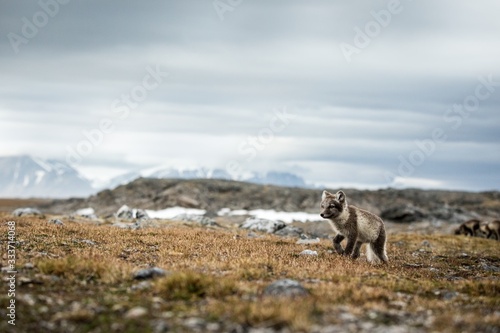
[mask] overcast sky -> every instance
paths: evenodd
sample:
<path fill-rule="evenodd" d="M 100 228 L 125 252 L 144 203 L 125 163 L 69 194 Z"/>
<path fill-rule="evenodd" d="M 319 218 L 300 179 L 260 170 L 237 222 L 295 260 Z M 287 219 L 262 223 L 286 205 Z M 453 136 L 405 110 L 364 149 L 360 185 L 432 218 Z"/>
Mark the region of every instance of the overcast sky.
<path fill-rule="evenodd" d="M 0 155 L 28 154 L 70 161 L 88 177 L 105 179 L 130 170 L 159 165 L 222 167 L 230 172 L 254 170 L 293 171 L 310 182 L 336 187 L 382 188 L 392 186 L 477 190 L 500 188 L 500 1 L 369 1 L 352 3 L 347 1 L 194 0 L 190 1 L 88 1 L 66 0 L 14 1 L 0 0 Z"/>

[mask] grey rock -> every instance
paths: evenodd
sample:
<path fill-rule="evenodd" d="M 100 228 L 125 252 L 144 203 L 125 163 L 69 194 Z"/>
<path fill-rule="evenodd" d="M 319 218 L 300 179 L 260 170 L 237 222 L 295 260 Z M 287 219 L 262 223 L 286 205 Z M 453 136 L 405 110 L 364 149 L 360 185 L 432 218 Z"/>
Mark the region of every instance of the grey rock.
<path fill-rule="evenodd" d="M 217 226 L 218 224 L 212 219 L 208 217 L 200 215 L 185 214 L 181 214 L 176 216 L 171 220 L 178 221 L 194 222 L 198 223 L 203 226 Z"/>
<path fill-rule="evenodd" d="M 265 288 L 263 295 L 268 296 L 275 296 L 294 297 L 298 297 L 305 296 L 309 295 L 309 291 L 306 289 L 297 281 L 289 279 L 283 279 L 274 282 Z"/>
<path fill-rule="evenodd" d="M 140 226 L 138 224 L 134 223 L 126 223 L 116 222 L 118 223 L 113 223 L 111 226 L 123 229 L 135 230 L 140 229 Z"/>
<path fill-rule="evenodd" d="M 24 208 L 20 208 L 16 209 L 11 214 L 17 217 L 26 216 L 38 216 L 42 215 L 41 211 L 35 208 L 25 207 Z"/>
<path fill-rule="evenodd" d="M 381 212 L 381 218 L 389 220 L 396 222 L 412 222 L 421 220 L 427 216 L 425 212 L 419 208 L 414 206 L 411 204 L 403 204 L 405 205 L 400 205 L 392 207 L 386 209 Z"/>
<path fill-rule="evenodd" d="M 285 223 L 281 221 L 274 221 L 265 219 L 253 218 L 248 218 L 244 223 L 239 226 L 243 229 L 255 230 L 264 232 L 269 233 L 274 233 L 277 231 L 286 227 Z"/>
<path fill-rule="evenodd" d="M 286 227 L 282 228 L 275 232 L 276 235 L 288 237 L 300 237 L 303 233 L 303 229 L 301 228 L 290 226 L 284 226 Z"/>
<path fill-rule="evenodd" d="M 496 266 L 485 264 L 487 263 L 481 263 L 481 265 L 480 265 L 483 270 L 489 272 L 500 272 L 500 268 Z"/>
<path fill-rule="evenodd" d="M 149 219 L 149 217 L 146 211 L 142 209 L 135 209 L 137 208 L 132 209 L 127 206 L 128 205 L 123 205 L 115 214 L 116 217 L 120 219 L 132 220 L 133 219 Z"/>
<path fill-rule="evenodd" d="M 167 275 L 167 271 L 157 267 L 150 267 L 152 268 L 143 269 L 138 271 L 133 274 L 133 279 L 138 280 L 152 279 L 156 277 L 159 277 Z"/>
<path fill-rule="evenodd" d="M 142 281 L 137 284 L 133 285 L 132 285 L 130 289 L 134 291 L 140 291 L 149 289 L 153 286 L 152 285 L 150 281 Z"/>
<path fill-rule="evenodd" d="M 59 219 L 50 219 L 48 222 L 48 223 L 58 225 L 64 225 L 64 223 Z"/>
<path fill-rule="evenodd" d="M 318 255 L 317 251 L 309 250 L 307 249 L 303 251 L 299 254 L 301 255 L 306 256 L 318 256 Z"/>
<path fill-rule="evenodd" d="M 300 239 L 295 243 L 298 244 L 316 244 L 320 242 L 320 240 L 319 238 L 316 238 L 312 239 Z"/>
<path fill-rule="evenodd" d="M 90 207 L 86 208 L 80 209 L 76 210 L 73 215 L 79 216 L 84 218 L 92 220 L 96 220 L 97 218 L 97 216 L 94 209 Z"/>
<path fill-rule="evenodd" d="M 205 320 L 201 318 L 191 317 L 193 318 L 189 318 L 184 321 L 184 326 L 191 329 L 200 329 L 204 327 L 205 325 Z"/>
<path fill-rule="evenodd" d="M 126 312 L 127 313 L 123 316 L 127 319 L 134 319 L 139 318 L 145 316 L 148 312 L 146 308 L 142 307 L 135 307 Z"/>

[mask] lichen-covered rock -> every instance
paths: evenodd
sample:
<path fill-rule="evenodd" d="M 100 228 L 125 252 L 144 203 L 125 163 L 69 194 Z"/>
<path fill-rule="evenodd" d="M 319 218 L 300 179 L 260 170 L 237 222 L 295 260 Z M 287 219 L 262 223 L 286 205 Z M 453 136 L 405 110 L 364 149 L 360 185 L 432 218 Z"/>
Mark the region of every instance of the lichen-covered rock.
<path fill-rule="evenodd" d="M 265 288 L 263 294 L 266 296 L 274 296 L 295 297 L 299 297 L 306 296 L 310 294 L 308 290 L 306 289 L 297 281 L 289 279 L 283 279 L 274 282 Z"/>
<path fill-rule="evenodd" d="M 244 223 L 240 225 L 240 228 L 245 229 L 251 230 L 255 230 L 270 233 L 274 233 L 277 231 L 286 227 L 285 223 L 281 221 L 276 221 L 264 219 L 254 218 L 248 218 Z"/>

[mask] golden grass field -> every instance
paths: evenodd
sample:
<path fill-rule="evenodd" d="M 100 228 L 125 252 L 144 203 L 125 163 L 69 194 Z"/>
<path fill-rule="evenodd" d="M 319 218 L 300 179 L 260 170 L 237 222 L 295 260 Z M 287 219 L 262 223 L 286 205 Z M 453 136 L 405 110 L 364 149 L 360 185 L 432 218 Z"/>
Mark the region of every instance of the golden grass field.
<path fill-rule="evenodd" d="M 331 253 L 331 243 L 328 239 L 312 245 L 298 245 L 294 239 L 266 235 L 256 238 L 247 237 L 248 232 L 235 229 L 218 229 L 166 223 L 165 227 L 130 231 L 109 226 L 65 221 L 63 227 L 47 223 L 50 216 L 17 218 L 1 212 L 2 266 L 6 266 L 7 221 L 15 221 L 17 266 L 16 311 L 16 327 L 8 324 L 5 309 L 9 303 L 6 282 L 0 297 L 2 312 L 0 332 L 133 332 L 190 331 L 243 332 L 251 328 L 267 328 L 285 332 L 326 332 L 328 327 L 337 327 L 346 332 L 353 331 L 401 327 L 401 332 L 500 332 L 500 272 L 500 241 L 445 235 L 390 234 L 388 241 L 389 265 L 369 265 L 363 257 L 355 261 Z M 299 298 L 275 298 L 262 296 L 263 289 L 274 281 L 283 278 L 295 279 L 310 291 L 310 296 Z M 133 280 L 132 272 L 149 266 L 157 266 L 172 273 L 144 283 Z M 317 257 L 299 255 L 305 248 L 319 252 Z"/>

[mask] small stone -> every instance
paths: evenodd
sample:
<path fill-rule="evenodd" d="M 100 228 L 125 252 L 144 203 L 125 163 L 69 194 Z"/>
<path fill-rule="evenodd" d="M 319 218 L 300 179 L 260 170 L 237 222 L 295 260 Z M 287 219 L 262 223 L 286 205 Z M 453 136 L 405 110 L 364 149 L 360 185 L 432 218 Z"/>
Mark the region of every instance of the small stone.
<path fill-rule="evenodd" d="M 276 221 L 264 219 L 255 218 L 251 217 L 246 220 L 240 227 L 240 228 L 244 229 L 255 230 L 264 232 L 269 233 L 274 233 L 280 229 L 285 228 L 286 224 L 281 221 Z"/>
<path fill-rule="evenodd" d="M 145 316 L 148 312 L 146 308 L 142 307 L 135 307 L 127 311 L 127 312 L 124 317 L 127 319 L 134 319 L 139 318 Z"/>
<path fill-rule="evenodd" d="M 48 222 L 48 223 L 58 225 L 64 225 L 64 223 L 59 219 L 50 219 Z"/>
<path fill-rule="evenodd" d="M 26 263 L 24 266 L 24 268 L 28 269 L 32 269 L 34 268 L 34 264 L 32 263 Z"/>
<path fill-rule="evenodd" d="M 205 323 L 205 322 L 203 319 L 194 317 L 193 318 L 189 318 L 184 321 L 184 326 L 191 329 L 198 329 L 203 327 Z"/>
<path fill-rule="evenodd" d="M 151 288 L 151 282 L 147 281 L 142 281 L 137 284 L 131 286 L 130 289 L 134 291 L 141 290 L 146 290 Z"/>
<path fill-rule="evenodd" d="M 316 239 L 300 239 L 295 243 L 298 244 L 316 244 L 320 242 L 320 239 L 318 238 L 314 238 Z"/>
<path fill-rule="evenodd" d="M 152 279 L 156 277 L 165 276 L 168 272 L 158 267 L 153 267 L 151 268 L 143 269 L 138 271 L 133 274 L 133 278 L 136 280 Z"/>
<path fill-rule="evenodd" d="M 306 289 L 297 281 L 289 279 L 283 279 L 274 282 L 265 288 L 263 294 L 266 296 L 281 296 L 290 297 L 305 296 L 309 295 L 309 291 Z"/>
<path fill-rule="evenodd" d="M 14 210 L 12 214 L 13 215 L 17 217 L 25 216 L 29 215 L 33 216 L 42 215 L 41 211 L 35 208 L 25 207 L 23 208 L 19 208 Z"/>
<path fill-rule="evenodd" d="M 318 256 L 318 255 L 317 251 L 309 250 L 307 249 L 303 251 L 299 254 L 301 255 L 310 256 Z"/>
<path fill-rule="evenodd" d="M 482 262 L 481 267 L 484 271 L 491 272 L 500 272 L 500 268 L 496 266 L 485 264 L 487 263 L 483 263 Z"/>
<path fill-rule="evenodd" d="M 421 244 L 421 246 L 426 247 L 431 247 L 431 245 L 429 241 L 428 240 L 424 240 Z"/>

